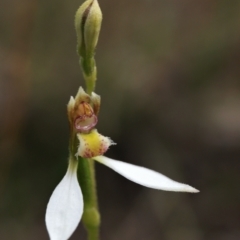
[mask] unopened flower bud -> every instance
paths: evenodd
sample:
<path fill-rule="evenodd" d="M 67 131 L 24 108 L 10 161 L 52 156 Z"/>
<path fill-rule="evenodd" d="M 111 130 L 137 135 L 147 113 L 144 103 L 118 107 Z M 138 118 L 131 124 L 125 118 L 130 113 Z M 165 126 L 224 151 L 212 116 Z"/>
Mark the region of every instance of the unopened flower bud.
<path fill-rule="evenodd" d="M 78 54 L 83 58 L 89 58 L 93 57 L 95 48 L 97 44 L 102 20 L 102 13 L 97 0 L 87 0 L 81 5 L 76 14 L 75 21 L 75 25 L 77 34 L 78 50 Z"/>

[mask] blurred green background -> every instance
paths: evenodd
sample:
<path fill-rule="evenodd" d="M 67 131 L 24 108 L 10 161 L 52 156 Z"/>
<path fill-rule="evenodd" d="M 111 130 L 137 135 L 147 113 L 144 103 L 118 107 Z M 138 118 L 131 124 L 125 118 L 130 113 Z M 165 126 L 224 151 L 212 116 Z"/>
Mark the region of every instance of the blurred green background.
<path fill-rule="evenodd" d="M 176 180 L 188 183 L 202 191 L 198 194 L 176 193 L 151 190 L 132 183 L 103 166 L 97 165 L 98 192 L 102 219 L 101 235 L 103 240 L 240 240 L 240 234 L 240 78 L 240 0 L 234 0 L 127 0 L 116 1 L 100 0 L 104 18 L 96 55 L 98 70 L 98 79 L 96 92 L 102 96 L 102 104 L 98 128 L 99 132 L 112 138 L 117 144 L 108 151 L 106 156 L 154 169 Z M 66 172 L 68 151 L 68 123 L 66 113 L 66 105 L 71 95 L 75 95 L 79 86 L 84 84 L 80 70 L 76 50 L 76 38 L 73 22 L 75 13 L 82 1 L 48 0 L 1 0 L 0 17 L 0 193 L 0 240 L 26 239 L 43 240 L 48 238 L 44 220 L 46 205 L 54 188 Z M 70 240 L 86 239 L 85 231 L 81 225 Z"/>

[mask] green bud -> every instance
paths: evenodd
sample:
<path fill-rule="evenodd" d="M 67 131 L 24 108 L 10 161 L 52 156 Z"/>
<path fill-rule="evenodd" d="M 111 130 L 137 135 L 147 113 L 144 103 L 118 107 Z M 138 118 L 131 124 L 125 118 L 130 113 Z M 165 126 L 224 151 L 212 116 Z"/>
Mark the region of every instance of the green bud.
<path fill-rule="evenodd" d="M 79 55 L 86 61 L 90 61 L 90 59 L 94 56 L 94 52 L 97 44 L 102 20 L 102 13 L 97 0 L 87 0 L 80 6 L 76 14 L 75 21 L 75 25 L 77 36 L 77 50 Z"/>

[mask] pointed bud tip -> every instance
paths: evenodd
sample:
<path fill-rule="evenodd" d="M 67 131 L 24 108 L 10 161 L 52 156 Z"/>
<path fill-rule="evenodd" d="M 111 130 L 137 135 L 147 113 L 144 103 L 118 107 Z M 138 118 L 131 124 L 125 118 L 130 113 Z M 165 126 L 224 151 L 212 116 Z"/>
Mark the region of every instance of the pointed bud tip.
<path fill-rule="evenodd" d="M 70 107 L 74 106 L 75 102 L 75 100 L 73 96 L 71 96 L 69 101 L 68 104 L 69 108 Z"/>
<path fill-rule="evenodd" d="M 94 112 L 97 116 L 100 110 L 101 98 L 101 97 L 95 93 L 93 91 L 91 95 L 91 99 L 93 106 Z"/>
<path fill-rule="evenodd" d="M 82 86 L 80 86 L 77 93 L 75 98 L 76 98 L 80 96 L 88 94 L 84 91 L 84 90 Z"/>
<path fill-rule="evenodd" d="M 82 102 L 84 102 L 89 103 L 90 101 L 90 96 L 86 93 L 82 87 L 79 87 L 78 91 L 75 97 L 75 101 L 77 105 Z"/>
<path fill-rule="evenodd" d="M 100 96 L 94 92 L 91 93 L 92 97 L 93 98 L 100 98 Z"/>

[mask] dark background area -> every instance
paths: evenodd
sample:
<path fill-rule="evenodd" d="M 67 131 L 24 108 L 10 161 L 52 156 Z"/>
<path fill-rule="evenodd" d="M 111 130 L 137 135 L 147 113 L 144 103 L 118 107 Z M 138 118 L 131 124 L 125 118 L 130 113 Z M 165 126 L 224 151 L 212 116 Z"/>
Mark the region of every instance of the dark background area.
<path fill-rule="evenodd" d="M 96 92 L 102 96 L 102 102 L 98 128 L 99 132 L 112 138 L 117 144 L 110 149 L 106 155 L 110 157 L 154 169 L 178 181 L 185 182 L 199 189 L 200 194 L 175 193 L 152 190 L 137 185 L 125 179 L 103 166 L 97 165 L 98 192 L 102 219 L 101 235 L 103 240 L 240 240 L 240 191 L 239 187 L 240 175 L 240 37 L 240 0 L 235 0 L 145 0 L 119 1 L 101 0 L 100 5 L 103 12 L 103 23 L 96 55 L 98 70 L 98 79 Z M 71 95 L 75 95 L 79 86 L 84 84 L 76 52 L 76 37 L 73 23 L 76 10 L 82 2 L 75 0 L 70 1 L 58 0 L 1 0 L 0 17 L 0 240 L 25 239 L 43 240 L 48 238 L 44 220 L 46 205 L 54 188 L 66 172 L 68 152 L 68 123 L 66 113 L 66 105 Z M 86 239 L 86 234 L 81 225 L 70 239 Z"/>

